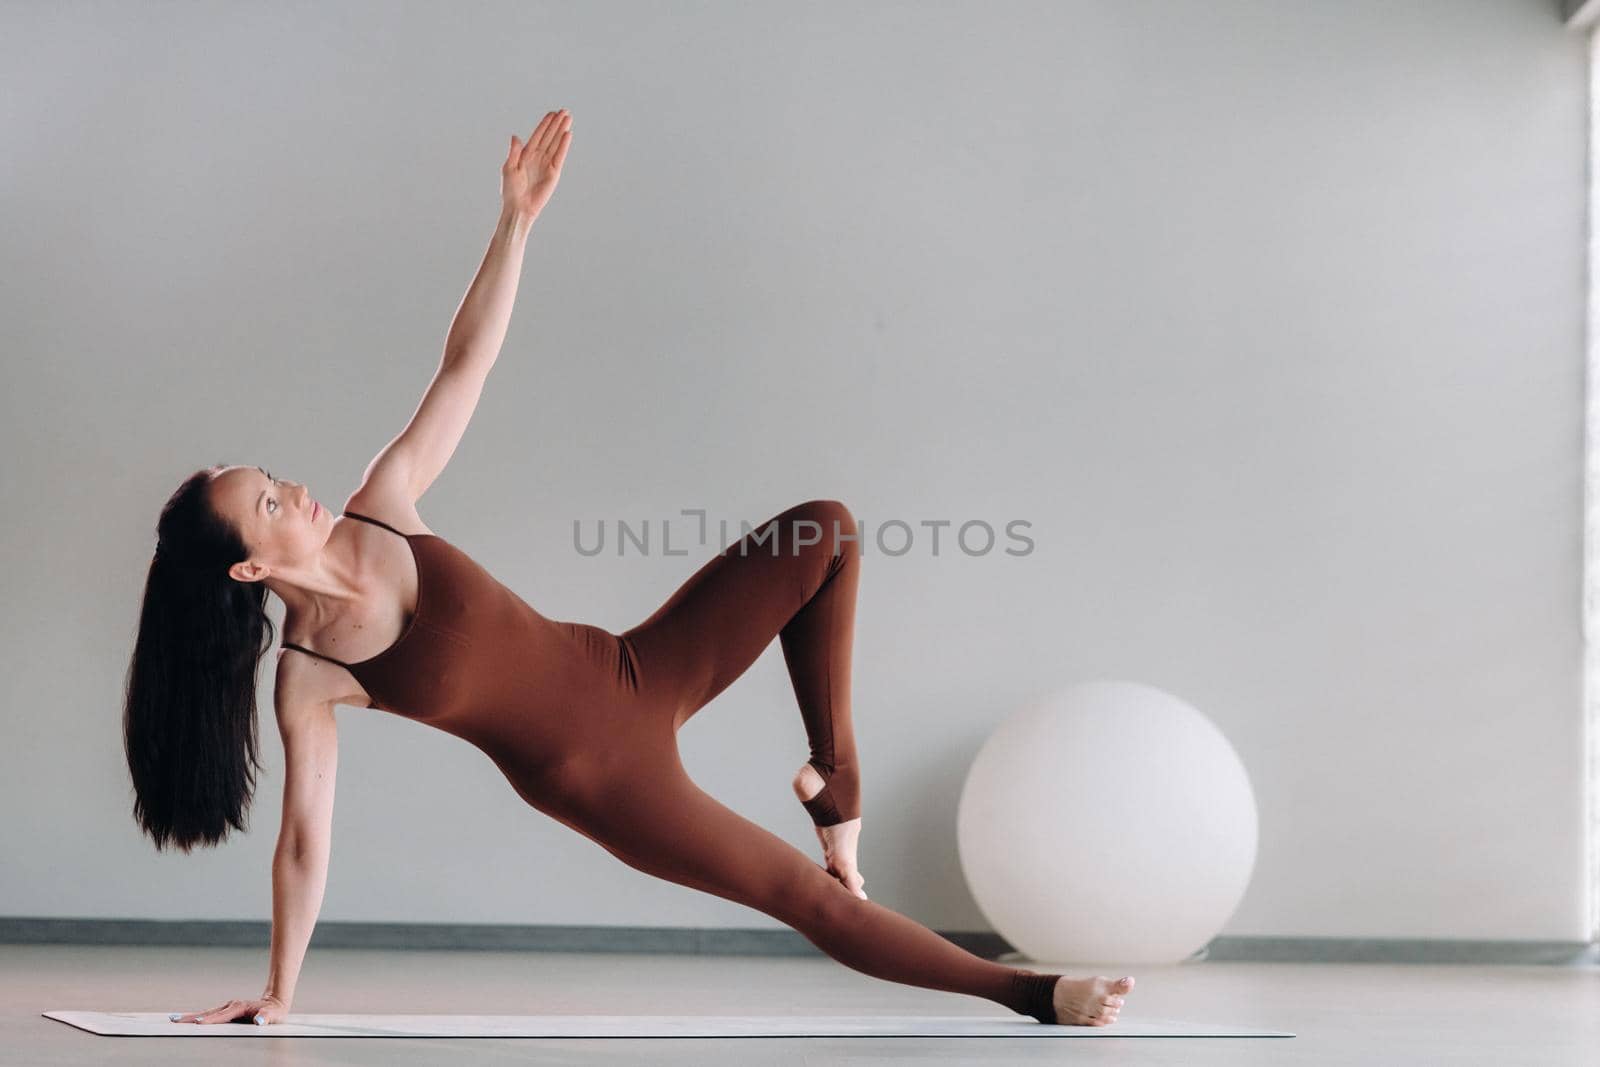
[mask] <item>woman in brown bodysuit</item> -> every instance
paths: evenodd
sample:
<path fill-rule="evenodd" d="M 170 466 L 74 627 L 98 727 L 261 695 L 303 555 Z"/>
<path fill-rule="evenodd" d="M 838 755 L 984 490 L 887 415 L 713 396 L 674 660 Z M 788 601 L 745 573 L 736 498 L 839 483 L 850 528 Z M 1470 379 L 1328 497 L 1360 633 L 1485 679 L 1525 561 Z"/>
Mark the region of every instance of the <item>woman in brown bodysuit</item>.
<path fill-rule="evenodd" d="M 460 736 L 488 754 L 522 798 L 639 870 L 755 908 L 797 929 L 824 952 L 858 971 L 891 981 L 984 997 L 1042 1022 L 1104 1025 L 1114 1020 L 1133 979 L 1065 978 L 986 961 L 864 895 L 853 852 L 861 813 L 859 768 L 851 720 L 851 651 L 861 556 L 856 520 L 839 500 L 813 500 L 787 508 L 705 563 L 648 618 L 622 633 L 543 616 L 442 536 L 402 531 L 378 515 L 419 527 L 413 503 L 455 449 L 492 360 L 447 344 L 450 353 L 410 425 L 374 462 L 344 514 L 373 532 L 334 523 L 304 489 L 248 467 L 210 468 L 189 478 L 164 509 L 129 686 L 125 732 L 140 824 L 160 845 L 214 844 L 242 822 L 254 757 L 254 700 L 201 700 L 241 676 L 239 646 L 260 638 L 264 585 L 286 599 L 285 632 L 330 613 L 374 620 L 384 615 L 373 603 L 399 603 L 389 644 L 350 663 L 303 640 L 283 644 L 306 657 L 296 668 L 281 656 L 277 700 L 286 749 L 285 828 L 295 846 L 278 852 L 322 858 L 311 863 L 275 860 L 272 970 L 264 997 L 174 1019 L 202 1022 L 283 1019 L 321 895 L 332 798 L 331 707 L 353 699 Z M 684 772 L 675 739 L 681 725 L 744 672 L 776 636 L 780 642 L 812 750 L 795 787 L 824 844 L 826 868 L 700 790 Z M 502 177 L 545 174 L 546 188 L 529 179 L 514 196 L 456 324 L 507 314 L 526 227 L 547 199 L 570 139 L 565 112 L 548 115 L 522 150 L 514 143 Z M 363 609 L 334 593 L 380 571 L 384 549 L 363 538 L 402 538 L 412 560 L 384 594 L 367 588 Z M 210 652 L 222 682 L 181 694 L 161 660 L 185 635 L 189 669 L 204 674 Z M 358 631 L 333 622 L 320 627 L 333 643 Z M 236 641 L 217 620 L 232 611 Z"/>

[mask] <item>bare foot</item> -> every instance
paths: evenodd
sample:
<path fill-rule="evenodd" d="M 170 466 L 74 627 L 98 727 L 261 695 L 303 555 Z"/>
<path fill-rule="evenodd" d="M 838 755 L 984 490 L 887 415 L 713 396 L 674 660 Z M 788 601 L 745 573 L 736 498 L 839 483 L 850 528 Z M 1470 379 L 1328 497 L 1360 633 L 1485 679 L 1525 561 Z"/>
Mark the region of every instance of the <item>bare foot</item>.
<path fill-rule="evenodd" d="M 814 826 L 822 847 L 827 870 L 855 895 L 863 899 L 869 899 L 862 889 L 864 878 L 859 871 L 857 863 L 857 848 L 863 820 L 858 817 L 825 827 Z M 809 800 L 819 794 L 826 782 L 809 762 L 800 767 L 792 783 L 796 796 L 803 801 Z"/>
<path fill-rule="evenodd" d="M 1114 980 L 1101 976 L 1077 979 L 1064 977 L 1057 980 L 1053 989 L 1052 1005 L 1055 1011 L 1057 1024 L 1101 1026 L 1115 1022 L 1127 992 L 1131 991 L 1135 981 L 1131 976 Z"/>

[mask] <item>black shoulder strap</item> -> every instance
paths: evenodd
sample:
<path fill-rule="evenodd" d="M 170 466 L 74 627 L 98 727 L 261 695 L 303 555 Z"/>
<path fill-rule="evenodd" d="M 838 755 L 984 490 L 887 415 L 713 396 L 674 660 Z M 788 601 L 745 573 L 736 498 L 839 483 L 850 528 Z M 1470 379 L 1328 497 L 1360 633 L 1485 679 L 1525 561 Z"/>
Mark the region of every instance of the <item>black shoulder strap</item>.
<path fill-rule="evenodd" d="M 367 522 L 384 528 L 403 538 L 407 536 L 386 523 L 351 511 L 344 511 L 344 516 Z"/>
<path fill-rule="evenodd" d="M 297 650 L 302 652 L 331 662 L 348 669 L 348 664 L 329 656 L 324 655 L 290 642 L 283 641 L 283 647 Z"/>
<path fill-rule="evenodd" d="M 283 641 L 283 647 L 293 649 L 336 664 L 349 670 L 349 665 L 344 662 L 333 657 L 322 654 L 290 642 Z M 384 528 L 403 538 L 407 536 L 386 523 L 351 511 L 344 511 L 345 516 L 367 522 Z"/>

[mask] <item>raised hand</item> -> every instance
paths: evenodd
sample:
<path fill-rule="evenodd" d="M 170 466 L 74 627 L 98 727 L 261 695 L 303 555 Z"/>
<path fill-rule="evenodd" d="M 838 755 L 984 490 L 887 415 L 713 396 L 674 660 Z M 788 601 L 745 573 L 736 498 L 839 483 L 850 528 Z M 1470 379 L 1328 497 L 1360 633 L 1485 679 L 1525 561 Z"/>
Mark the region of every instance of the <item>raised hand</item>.
<path fill-rule="evenodd" d="M 571 115 L 565 108 L 547 113 L 524 144 L 512 135 L 509 153 L 502 167 L 501 191 L 504 208 L 530 219 L 537 217 L 555 191 L 571 140 Z"/>

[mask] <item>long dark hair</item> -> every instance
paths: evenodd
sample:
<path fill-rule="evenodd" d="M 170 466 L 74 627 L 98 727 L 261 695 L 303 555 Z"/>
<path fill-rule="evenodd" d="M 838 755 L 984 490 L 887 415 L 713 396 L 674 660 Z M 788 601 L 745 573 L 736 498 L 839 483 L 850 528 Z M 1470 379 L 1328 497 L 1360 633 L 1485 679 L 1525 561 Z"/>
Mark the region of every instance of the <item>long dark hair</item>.
<path fill-rule="evenodd" d="M 158 522 L 158 545 L 147 575 L 137 635 L 126 679 L 124 742 L 134 793 L 133 816 L 159 850 L 171 844 L 187 854 L 195 845 L 214 846 L 226 839 L 230 827 L 243 831 L 258 769 L 256 689 L 260 661 L 273 643 L 274 627 L 265 609 L 267 590 L 263 582 L 241 582 L 227 573 L 231 564 L 248 559 L 249 551 L 237 529 L 213 509 L 210 496 L 211 479 L 226 466 L 218 465 L 189 474 L 163 507 Z"/>

